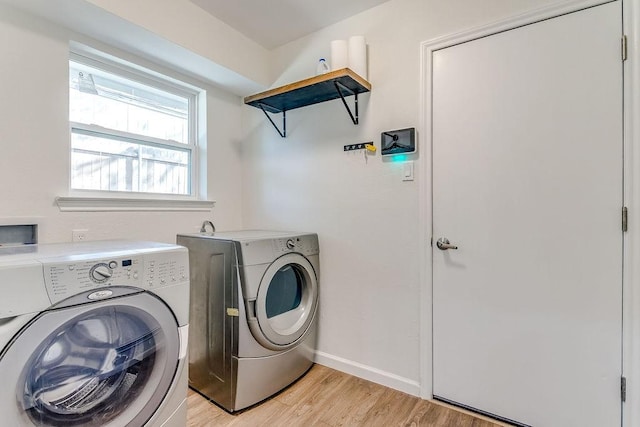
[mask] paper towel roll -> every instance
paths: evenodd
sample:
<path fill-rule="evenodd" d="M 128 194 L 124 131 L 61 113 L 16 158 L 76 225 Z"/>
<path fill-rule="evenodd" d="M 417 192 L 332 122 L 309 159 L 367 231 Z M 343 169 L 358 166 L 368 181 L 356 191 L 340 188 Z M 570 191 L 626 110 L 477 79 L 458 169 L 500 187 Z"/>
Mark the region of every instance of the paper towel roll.
<path fill-rule="evenodd" d="M 367 80 L 367 53 L 366 42 L 364 36 L 353 36 L 349 38 L 348 45 L 348 65 L 350 69 L 363 78 Z"/>
<path fill-rule="evenodd" d="M 333 40 L 331 43 L 331 60 L 330 64 L 332 70 L 336 70 L 348 67 L 348 45 L 346 40 Z"/>

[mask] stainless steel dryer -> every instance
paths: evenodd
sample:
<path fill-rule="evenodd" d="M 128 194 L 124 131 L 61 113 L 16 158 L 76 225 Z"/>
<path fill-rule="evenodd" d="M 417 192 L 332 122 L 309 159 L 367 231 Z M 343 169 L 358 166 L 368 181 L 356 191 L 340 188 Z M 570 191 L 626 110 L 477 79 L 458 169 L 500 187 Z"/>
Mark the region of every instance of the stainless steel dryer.
<path fill-rule="evenodd" d="M 237 411 L 259 402 L 279 391 L 304 374 L 313 364 L 316 341 L 319 270 L 319 250 L 317 234 L 263 231 L 237 231 L 178 235 L 177 243 L 189 249 L 191 280 L 189 383 L 192 388 L 229 411 Z"/>

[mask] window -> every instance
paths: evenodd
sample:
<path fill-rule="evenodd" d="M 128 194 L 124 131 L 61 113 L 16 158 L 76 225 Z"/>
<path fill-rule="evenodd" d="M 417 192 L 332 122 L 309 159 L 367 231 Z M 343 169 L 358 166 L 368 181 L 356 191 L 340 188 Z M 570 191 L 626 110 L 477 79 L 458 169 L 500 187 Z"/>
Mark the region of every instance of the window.
<path fill-rule="evenodd" d="M 193 196 L 197 195 L 195 170 L 197 151 L 196 137 L 197 133 L 196 110 L 198 91 L 158 77 L 150 72 L 146 74 L 138 69 L 128 68 L 120 64 L 98 61 L 73 54 L 70 61 L 69 93 L 71 140 L 71 189 L 115 192 L 160 194 L 176 196 Z"/>

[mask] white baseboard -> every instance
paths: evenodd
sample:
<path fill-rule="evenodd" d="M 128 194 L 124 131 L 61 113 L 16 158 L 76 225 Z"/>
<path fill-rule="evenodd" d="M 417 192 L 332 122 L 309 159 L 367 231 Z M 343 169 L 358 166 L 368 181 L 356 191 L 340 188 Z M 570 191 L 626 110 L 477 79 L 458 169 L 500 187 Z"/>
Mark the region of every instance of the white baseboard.
<path fill-rule="evenodd" d="M 406 378 L 343 358 L 322 352 L 316 350 L 315 355 L 315 362 L 328 367 L 360 378 L 368 380 L 387 387 L 395 389 L 414 396 L 420 397 L 420 384 L 416 381 Z"/>

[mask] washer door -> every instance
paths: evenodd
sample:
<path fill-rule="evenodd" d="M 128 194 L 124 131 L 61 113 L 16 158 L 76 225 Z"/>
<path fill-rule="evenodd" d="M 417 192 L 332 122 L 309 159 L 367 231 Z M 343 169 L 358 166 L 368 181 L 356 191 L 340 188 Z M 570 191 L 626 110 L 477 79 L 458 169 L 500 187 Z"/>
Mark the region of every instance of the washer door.
<path fill-rule="evenodd" d="M 255 306 L 256 317 L 259 328 L 251 327 L 254 337 L 265 347 L 276 350 L 282 350 L 293 346 L 304 336 L 312 321 L 315 313 L 318 297 L 318 286 L 315 272 L 311 264 L 304 256 L 294 253 L 289 253 L 279 258 L 268 267 L 259 286 Z"/>
<path fill-rule="evenodd" d="M 157 410 L 172 384 L 177 368 L 179 353 L 178 325 L 170 309 L 158 298 L 145 292 L 118 298 L 53 310 L 41 313 L 16 336 L 0 357 L 0 375 L 4 384 L 1 402 L 3 415 L 17 421 L 14 425 L 61 426 L 92 426 L 119 425 L 142 426 Z"/>

